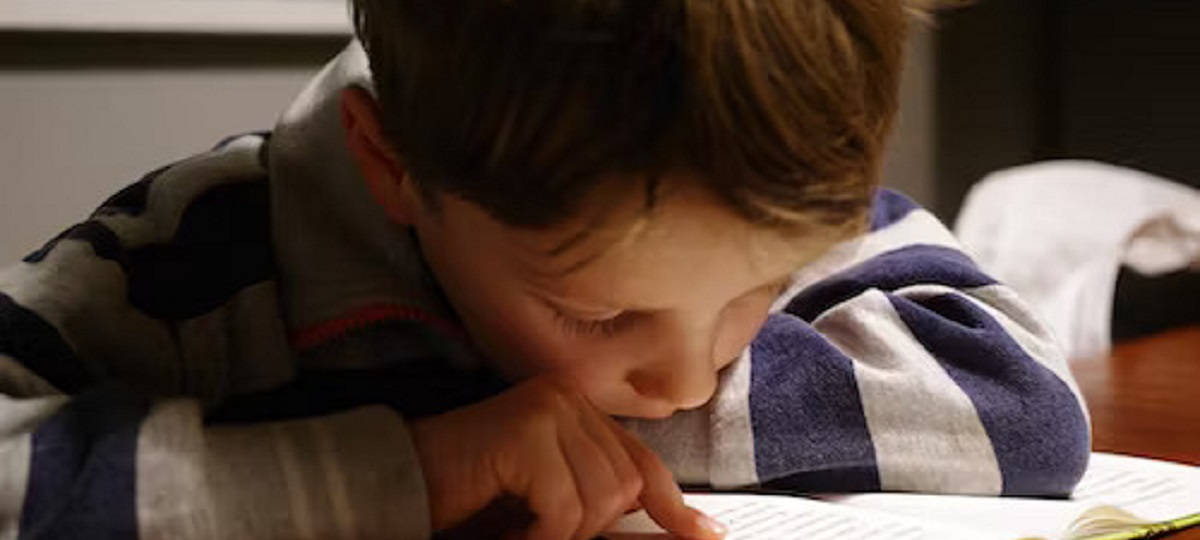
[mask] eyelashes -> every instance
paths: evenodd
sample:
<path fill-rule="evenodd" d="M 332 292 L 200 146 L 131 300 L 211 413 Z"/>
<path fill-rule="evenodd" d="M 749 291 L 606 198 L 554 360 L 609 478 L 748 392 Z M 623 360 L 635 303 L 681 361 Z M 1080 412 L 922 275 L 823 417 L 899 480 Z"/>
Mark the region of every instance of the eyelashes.
<path fill-rule="evenodd" d="M 567 315 L 559 311 L 555 310 L 554 315 L 555 320 L 564 332 L 571 335 L 601 335 L 605 337 L 611 337 L 616 334 L 619 329 L 619 323 L 621 318 L 620 314 L 606 319 L 598 320 L 582 320 Z"/>

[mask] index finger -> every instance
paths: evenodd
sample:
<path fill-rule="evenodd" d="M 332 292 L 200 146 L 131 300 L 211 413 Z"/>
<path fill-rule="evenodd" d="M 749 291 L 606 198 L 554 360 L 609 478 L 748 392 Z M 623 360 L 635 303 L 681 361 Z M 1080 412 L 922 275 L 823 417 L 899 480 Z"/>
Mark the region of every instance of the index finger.
<path fill-rule="evenodd" d="M 718 540 L 723 539 L 727 531 L 723 525 L 712 518 L 684 503 L 681 490 L 674 480 L 673 476 L 656 454 L 623 428 L 613 422 L 613 426 L 622 444 L 643 477 L 643 490 L 639 498 L 643 508 L 652 519 L 668 533 L 691 540 Z"/>

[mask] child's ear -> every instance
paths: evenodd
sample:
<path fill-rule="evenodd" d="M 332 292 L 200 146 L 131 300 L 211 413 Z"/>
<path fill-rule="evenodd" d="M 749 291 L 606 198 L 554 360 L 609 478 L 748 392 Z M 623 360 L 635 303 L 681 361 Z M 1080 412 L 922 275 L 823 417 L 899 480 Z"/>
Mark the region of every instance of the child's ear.
<path fill-rule="evenodd" d="M 413 186 L 400 161 L 391 149 L 383 134 L 380 111 L 373 97 L 365 90 L 356 86 L 351 86 L 341 91 L 341 119 L 349 152 L 357 164 L 370 192 L 386 213 L 395 222 L 407 225 L 413 225 L 420 202 Z"/>

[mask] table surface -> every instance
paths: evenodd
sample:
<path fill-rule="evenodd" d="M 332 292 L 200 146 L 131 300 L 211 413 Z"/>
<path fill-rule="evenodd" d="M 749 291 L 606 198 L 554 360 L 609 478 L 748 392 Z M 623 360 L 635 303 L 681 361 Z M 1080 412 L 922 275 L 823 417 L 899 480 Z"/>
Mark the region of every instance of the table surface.
<path fill-rule="evenodd" d="M 1108 356 L 1073 360 L 1071 366 L 1091 414 L 1094 450 L 1156 458 L 1200 466 L 1200 325 L 1123 343 L 1115 347 Z M 1200 528 L 1168 536 L 1172 540 L 1200 540 Z"/>

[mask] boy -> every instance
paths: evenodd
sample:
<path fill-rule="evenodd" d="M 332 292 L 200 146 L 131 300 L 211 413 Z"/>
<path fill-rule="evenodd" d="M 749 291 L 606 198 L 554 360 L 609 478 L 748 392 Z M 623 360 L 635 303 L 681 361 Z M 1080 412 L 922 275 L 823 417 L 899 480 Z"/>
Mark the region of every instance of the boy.
<path fill-rule="evenodd" d="M 319 75 L 271 132 L 229 139 L 212 151 L 161 169 L 106 201 L 94 215 L 0 275 L 0 459 L 0 532 L 10 538 L 418 538 L 459 525 L 504 496 L 521 501 L 533 517 L 516 532 L 529 539 L 589 538 L 629 508 L 641 505 L 667 529 L 683 537 L 717 538 L 721 527 L 682 504 L 676 483 L 805 491 L 905 490 L 1062 496 L 1070 491 L 1086 464 L 1087 422 L 1065 364 L 1043 329 L 1010 292 L 981 273 L 930 215 L 876 185 L 884 141 L 894 116 L 907 14 L 895 0 L 355 0 L 355 20 L 366 54 L 354 43 Z"/>

